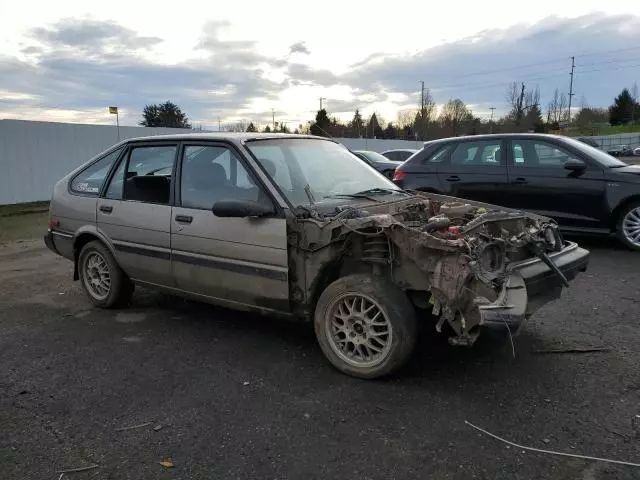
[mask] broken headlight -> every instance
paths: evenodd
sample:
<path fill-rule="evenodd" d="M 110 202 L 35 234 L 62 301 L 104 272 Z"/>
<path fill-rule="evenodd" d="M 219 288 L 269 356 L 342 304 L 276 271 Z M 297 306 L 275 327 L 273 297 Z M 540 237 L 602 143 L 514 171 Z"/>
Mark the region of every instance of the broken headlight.
<path fill-rule="evenodd" d="M 497 242 L 489 242 L 480 246 L 475 250 L 474 255 L 478 273 L 485 279 L 489 281 L 492 281 L 503 273 L 505 268 L 505 253 L 503 245 Z"/>
<path fill-rule="evenodd" d="M 562 249 L 562 239 L 558 230 L 555 226 L 547 226 L 544 230 L 544 238 L 547 251 L 558 251 Z"/>

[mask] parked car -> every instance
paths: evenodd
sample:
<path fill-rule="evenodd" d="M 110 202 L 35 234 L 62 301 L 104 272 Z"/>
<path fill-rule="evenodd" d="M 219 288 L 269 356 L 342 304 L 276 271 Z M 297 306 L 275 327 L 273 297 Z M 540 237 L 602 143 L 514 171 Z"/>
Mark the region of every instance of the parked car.
<path fill-rule="evenodd" d="M 45 245 L 74 263 L 74 276 L 95 306 L 106 308 L 127 305 L 137 284 L 236 309 L 283 315 L 311 322 L 324 356 L 341 371 L 360 378 L 376 378 L 401 368 L 414 349 L 418 322 L 431 322 L 437 331 L 446 332 L 452 345 L 473 345 L 481 330 L 508 327 L 514 332 L 539 306 L 559 297 L 563 286 L 587 268 L 589 252 L 561 238 L 554 220 L 528 213 L 449 197 L 405 192 L 351 154 L 344 146 L 324 137 L 238 133 L 157 136 L 123 141 L 79 167 L 55 184 Z"/>
<path fill-rule="evenodd" d="M 638 147 L 636 147 L 633 151 L 633 155 L 636 156 L 640 156 L 640 146 Z"/>
<path fill-rule="evenodd" d="M 611 148 L 607 150 L 607 154 L 618 157 L 621 156 L 631 156 L 634 154 L 632 149 L 627 145 L 620 145 Z"/>
<path fill-rule="evenodd" d="M 388 178 L 392 178 L 396 168 L 401 162 L 399 161 L 394 161 L 390 160 L 379 153 L 373 151 L 361 150 L 353 151 L 351 152 L 357 156 L 377 170 Z"/>
<path fill-rule="evenodd" d="M 566 137 L 536 134 L 498 134 L 444 139 L 425 143 L 423 150 L 397 168 L 393 181 L 402 188 L 440 193 L 526 210 L 554 218 L 564 231 L 575 233 L 616 234 L 621 241 L 631 249 L 640 250 L 640 165 L 630 165 L 582 142 Z"/>
<path fill-rule="evenodd" d="M 406 161 L 409 157 L 418 151 L 417 149 L 393 149 L 389 150 L 380 153 L 390 160 L 402 162 Z"/>

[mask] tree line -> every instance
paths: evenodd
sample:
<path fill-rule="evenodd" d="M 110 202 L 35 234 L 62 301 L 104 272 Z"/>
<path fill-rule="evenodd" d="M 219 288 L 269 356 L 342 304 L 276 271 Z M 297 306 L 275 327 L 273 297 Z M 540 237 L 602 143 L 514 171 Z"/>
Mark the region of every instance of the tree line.
<path fill-rule="evenodd" d="M 624 88 L 608 108 L 592 108 L 583 98 L 579 110 L 570 112 L 568 96 L 556 89 L 546 105 L 541 105 L 539 87 L 527 88 L 524 83 L 511 82 L 504 97 L 509 111 L 505 115 L 489 120 L 478 117 L 464 101 L 458 98 L 451 99 L 438 108 L 429 90 L 425 91 L 420 106 L 414 109 L 406 109 L 399 112 L 396 121 L 386 121 L 376 112 L 365 119 L 357 108 L 351 120 L 344 122 L 334 116 L 330 117 L 325 108 L 318 110 L 314 121 L 306 125 L 299 125 L 293 129 L 283 122 L 275 122 L 260 129 L 252 122 L 237 122 L 224 124 L 224 131 L 248 132 L 309 133 L 314 135 L 330 137 L 424 140 L 454 136 L 493 133 L 530 132 L 543 133 L 556 132 L 569 128 L 577 130 L 580 134 L 594 134 L 599 126 L 640 124 L 640 104 L 638 100 L 638 89 L 635 83 L 632 89 Z M 168 101 L 161 104 L 145 105 L 140 126 L 157 127 L 191 128 L 190 120 L 175 103 Z"/>

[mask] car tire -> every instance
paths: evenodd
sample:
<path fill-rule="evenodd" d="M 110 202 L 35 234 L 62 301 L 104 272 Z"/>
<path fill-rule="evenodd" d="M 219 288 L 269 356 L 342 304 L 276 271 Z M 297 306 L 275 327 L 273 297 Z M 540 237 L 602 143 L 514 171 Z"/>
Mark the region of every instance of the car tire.
<path fill-rule="evenodd" d="M 619 216 L 616 228 L 616 233 L 620 241 L 629 248 L 636 251 L 640 251 L 640 236 L 635 239 L 630 236 L 633 232 L 637 232 L 634 227 L 640 228 L 640 201 L 635 201 L 624 207 Z"/>
<path fill-rule="evenodd" d="M 101 241 L 90 241 L 82 249 L 78 258 L 78 273 L 83 290 L 95 306 L 102 308 L 112 308 L 125 307 L 130 303 L 134 289 L 134 284 L 120 267 L 111 252 Z"/>
<path fill-rule="evenodd" d="M 406 294 L 389 280 L 371 275 L 359 274 L 340 278 L 329 285 L 320 296 L 315 309 L 314 322 L 315 332 L 320 346 L 327 359 L 340 371 L 351 376 L 364 379 L 372 379 L 387 376 L 399 370 L 407 361 L 414 349 L 417 337 L 417 326 L 415 310 Z"/>

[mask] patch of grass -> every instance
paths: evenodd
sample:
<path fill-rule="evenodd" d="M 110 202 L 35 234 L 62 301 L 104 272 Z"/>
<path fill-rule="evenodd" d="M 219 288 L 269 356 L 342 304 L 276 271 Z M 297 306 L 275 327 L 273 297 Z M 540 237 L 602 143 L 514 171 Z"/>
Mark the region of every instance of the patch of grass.
<path fill-rule="evenodd" d="M 10 216 L 26 214 L 31 213 L 40 213 L 48 211 L 49 205 L 49 201 L 41 201 L 35 202 L 24 203 L 5 205 L 0 205 L 0 217 L 6 217 Z"/>
<path fill-rule="evenodd" d="M 6 216 L 0 216 L 0 243 L 5 243 L 18 240 L 25 240 L 43 237 L 47 230 L 48 212 L 33 212 L 24 214 L 14 214 Z"/>

